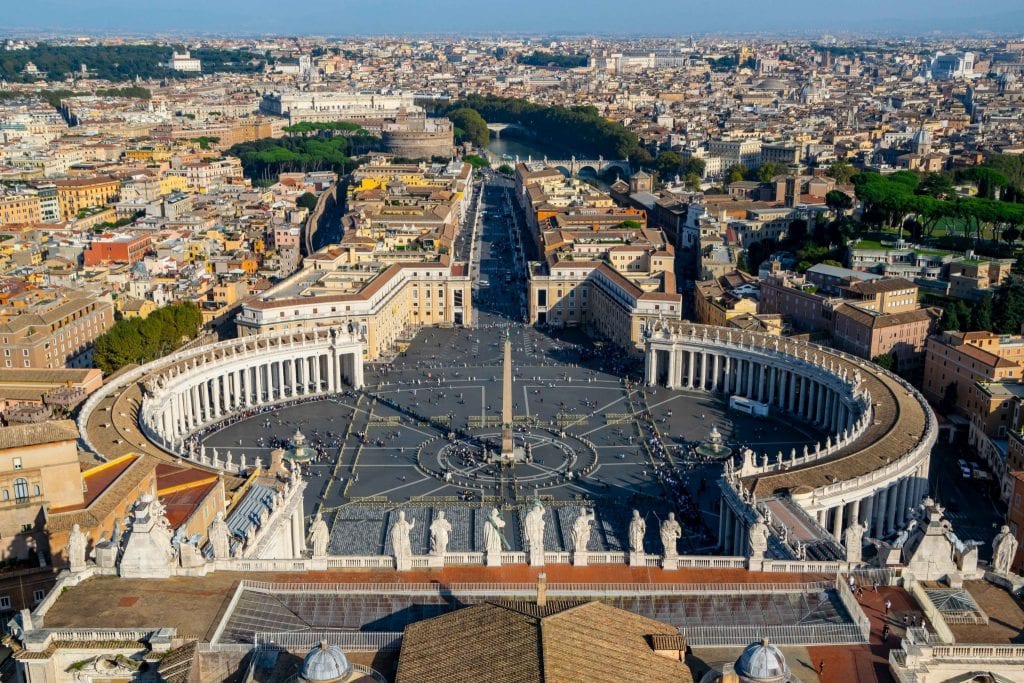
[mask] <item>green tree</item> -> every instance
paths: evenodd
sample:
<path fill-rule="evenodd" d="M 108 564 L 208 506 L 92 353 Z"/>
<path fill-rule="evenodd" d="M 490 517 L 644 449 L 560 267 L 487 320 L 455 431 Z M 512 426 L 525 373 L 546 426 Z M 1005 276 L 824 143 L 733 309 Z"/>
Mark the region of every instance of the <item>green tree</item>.
<path fill-rule="evenodd" d="M 997 288 L 993 297 L 993 331 L 1002 334 L 1015 334 L 1020 333 L 1024 320 L 1024 281 L 1018 276 L 1013 276 Z"/>
<path fill-rule="evenodd" d="M 145 363 L 160 357 L 178 348 L 185 339 L 195 336 L 202 324 L 202 314 L 194 302 L 179 302 L 156 310 L 144 319 L 138 317 L 119 320 L 105 333 L 94 341 L 94 363 L 107 374 L 129 364 Z"/>
<path fill-rule="evenodd" d="M 725 173 L 728 184 L 744 180 L 747 173 L 747 168 L 742 164 L 734 164 L 726 169 Z"/>
<path fill-rule="evenodd" d="M 757 171 L 756 179 L 763 183 L 769 183 L 774 177 L 786 174 L 786 169 L 782 166 L 773 162 L 767 162 L 759 167 Z"/>
<path fill-rule="evenodd" d="M 1003 231 L 1001 236 L 1007 243 L 1012 244 L 1016 242 L 1021 236 L 1021 231 L 1015 226 L 1012 225 Z"/>
<path fill-rule="evenodd" d="M 706 164 L 705 160 L 691 156 L 686 158 L 683 162 L 680 172 L 685 175 L 696 174 L 700 179 L 704 177 L 706 169 Z"/>
<path fill-rule="evenodd" d="M 928 173 L 921 181 L 917 189 L 917 194 L 926 195 L 937 199 L 946 200 L 955 197 L 955 190 L 952 182 L 950 178 L 944 174 L 938 173 Z"/>
<path fill-rule="evenodd" d="M 944 308 L 943 313 L 939 321 L 939 329 L 942 331 L 959 331 L 962 326 L 958 312 L 955 306 L 950 305 Z"/>
<path fill-rule="evenodd" d="M 853 178 L 858 172 L 850 163 L 844 160 L 835 160 L 826 171 L 826 174 L 836 180 L 837 184 L 844 185 L 849 184 Z"/>
<path fill-rule="evenodd" d="M 490 161 L 486 158 L 482 156 L 472 154 L 468 154 L 463 157 L 463 161 L 470 164 L 475 169 L 477 169 L 490 166 Z"/>
<path fill-rule="evenodd" d="M 993 298 L 991 293 L 985 293 L 983 297 L 971 308 L 971 326 L 973 330 L 982 331 L 991 331 L 993 326 Z"/>
<path fill-rule="evenodd" d="M 312 192 L 305 192 L 296 199 L 296 206 L 300 208 L 305 208 L 311 212 L 315 209 L 317 202 L 317 198 Z"/>
<path fill-rule="evenodd" d="M 655 168 L 662 180 L 669 180 L 679 173 L 682 162 L 680 155 L 671 151 L 663 151 L 655 158 Z"/>
<path fill-rule="evenodd" d="M 497 169 L 498 172 L 504 175 L 511 176 L 515 174 L 513 167 L 508 164 L 501 164 Z"/>
<path fill-rule="evenodd" d="M 896 366 L 896 360 L 894 356 L 888 353 L 887 353 L 876 356 L 872 360 L 872 362 L 886 370 L 893 371 Z"/>
<path fill-rule="evenodd" d="M 836 190 L 832 190 L 826 193 L 825 201 L 830 210 L 839 215 L 844 215 L 844 213 L 853 207 L 853 200 L 844 192 Z"/>
<path fill-rule="evenodd" d="M 487 123 L 478 111 L 470 108 L 462 107 L 446 113 L 448 118 L 453 124 L 456 130 L 456 141 L 461 142 L 468 141 L 480 148 L 486 147 L 490 138 L 490 132 L 487 127 Z"/>
<path fill-rule="evenodd" d="M 688 190 L 696 192 L 700 190 L 701 184 L 701 176 L 696 173 L 691 172 L 686 175 L 684 179 L 685 186 Z"/>

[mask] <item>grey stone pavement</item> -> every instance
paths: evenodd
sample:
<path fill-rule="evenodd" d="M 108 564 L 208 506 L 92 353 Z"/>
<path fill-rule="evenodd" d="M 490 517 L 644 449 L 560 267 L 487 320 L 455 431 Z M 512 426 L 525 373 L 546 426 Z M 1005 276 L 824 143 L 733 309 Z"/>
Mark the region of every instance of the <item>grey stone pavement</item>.
<path fill-rule="evenodd" d="M 481 550 L 482 520 L 477 512 L 502 502 L 509 548 L 522 548 L 519 518 L 534 497 L 540 496 L 548 507 L 548 548 L 569 548 L 568 529 L 581 508 L 594 506 L 598 514 L 590 549 L 621 550 L 632 507 L 647 515 L 649 552 L 660 552 L 656 528 L 667 512 L 674 509 L 686 529 L 680 552 L 713 552 L 721 463 L 700 462 L 689 454 L 688 444 L 704 440 L 714 424 L 736 452 L 749 443 L 757 452 L 799 449 L 819 436 L 792 421 L 753 418 L 730 410 L 721 398 L 702 393 L 637 386 L 643 362 L 589 338 L 579 330 L 541 330 L 523 325 L 525 286 L 514 269 L 512 221 L 506 216 L 504 189 L 487 188 L 482 199 L 484 215 L 479 236 L 480 268 L 490 284 L 474 289 L 477 328 L 425 329 L 417 334 L 409 349 L 389 364 L 367 366 L 364 391 L 267 411 L 205 436 L 204 445 L 266 460 L 272 447 L 287 443 L 299 428 L 320 454 L 307 466 L 306 514 L 322 511 L 335 531 L 331 552 L 357 554 L 386 552 L 389 516 L 400 506 L 417 519 L 413 547 L 425 552 L 429 522 L 440 509 L 454 522 L 451 550 Z M 533 444 L 533 461 L 505 469 L 480 462 L 481 446 L 498 440 L 500 431 L 502 352 L 506 333 L 512 341 L 514 375 L 513 398 L 517 441 Z"/>

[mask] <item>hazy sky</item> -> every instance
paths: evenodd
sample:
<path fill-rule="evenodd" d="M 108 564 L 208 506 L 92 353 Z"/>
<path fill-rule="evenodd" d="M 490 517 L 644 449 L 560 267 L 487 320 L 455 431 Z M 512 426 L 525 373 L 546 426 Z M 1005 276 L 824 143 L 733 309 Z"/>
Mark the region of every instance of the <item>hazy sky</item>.
<path fill-rule="evenodd" d="M 912 33 L 964 31 L 1024 32 L 1024 2 L 1020 0 L 987 0 L 975 3 L 962 0 L 354 0 L 105 0 L 0 0 L 0 35 L 11 29 L 65 29 L 69 31 L 158 33 L 163 31 L 240 33 L 342 35 L 358 34 L 523 32 L 528 33 L 592 33 L 683 35 L 696 33 L 828 31 L 834 33 L 883 31 L 889 33 Z"/>

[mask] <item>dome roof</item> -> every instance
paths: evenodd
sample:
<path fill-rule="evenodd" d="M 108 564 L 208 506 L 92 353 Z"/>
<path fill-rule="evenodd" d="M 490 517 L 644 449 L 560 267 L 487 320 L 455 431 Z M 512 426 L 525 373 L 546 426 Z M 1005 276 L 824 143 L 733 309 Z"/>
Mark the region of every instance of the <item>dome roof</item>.
<path fill-rule="evenodd" d="M 352 668 L 346 657 L 338 645 L 330 645 L 324 640 L 319 645 L 313 648 L 305 657 L 300 674 L 301 680 L 310 683 L 331 683 L 344 680 L 351 674 Z"/>
<path fill-rule="evenodd" d="M 736 661 L 735 666 L 735 671 L 741 678 L 758 683 L 782 683 L 790 680 L 791 675 L 784 656 L 779 649 L 768 643 L 766 638 L 758 643 L 754 643 L 748 646 Z"/>

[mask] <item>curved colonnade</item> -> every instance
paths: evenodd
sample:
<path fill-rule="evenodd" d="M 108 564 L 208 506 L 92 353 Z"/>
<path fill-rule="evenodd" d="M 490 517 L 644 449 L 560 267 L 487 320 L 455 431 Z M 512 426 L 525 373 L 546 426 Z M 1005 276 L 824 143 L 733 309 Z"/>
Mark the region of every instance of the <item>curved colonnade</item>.
<path fill-rule="evenodd" d="M 867 361 L 828 347 L 762 334 L 686 323 L 653 331 L 646 342 L 645 371 L 647 384 L 742 397 L 766 406 L 773 412 L 789 415 L 828 433 L 825 442 L 797 453 L 745 453 L 741 467 L 728 471 L 727 480 L 748 502 L 779 495 L 789 497 L 838 542 L 851 524 L 867 524 L 866 533 L 878 538 L 894 532 L 908 520 L 910 508 L 927 494 L 929 458 L 938 433 L 935 415 L 921 394 L 903 379 Z M 753 517 L 724 506 L 719 534 L 726 552 L 743 554 L 747 542 L 743 530 Z"/>
<path fill-rule="evenodd" d="M 95 423 L 93 414 L 102 403 L 140 384 L 143 388 L 135 416 L 138 428 L 147 440 L 165 452 L 190 457 L 189 437 L 196 432 L 261 406 L 337 393 L 348 387 L 358 389 L 362 387 L 364 341 L 355 331 L 336 328 L 328 330 L 274 332 L 220 342 L 180 351 L 130 371 L 110 382 L 92 395 L 83 407 L 78 419 L 80 432 L 87 445 L 95 452 L 104 454 L 94 430 L 111 425 Z M 233 471 L 245 468 L 245 463 L 201 459 L 200 464 Z"/>

